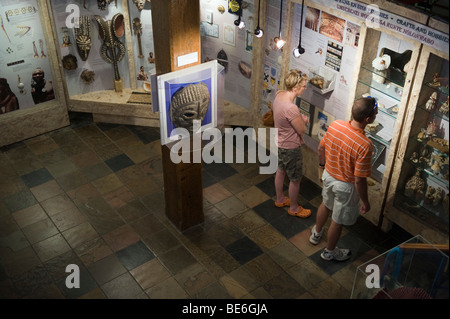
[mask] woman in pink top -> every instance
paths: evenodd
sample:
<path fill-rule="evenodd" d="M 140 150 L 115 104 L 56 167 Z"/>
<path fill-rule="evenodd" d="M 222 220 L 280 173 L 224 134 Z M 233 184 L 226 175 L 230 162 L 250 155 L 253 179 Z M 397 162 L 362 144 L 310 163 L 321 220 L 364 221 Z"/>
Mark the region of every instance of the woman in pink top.
<path fill-rule="evenodd" d="M 280 207 L 289 206 L 288 214 L 306 219 L 311 215 L 311 211 L 298 205 L 298 197 L 302 175 L 302 156 L 301 145 L 304 144 L 303 136 L 306 130 L 308 118 L 302 116 L 294 102 L 295 98 L 303 93 L 307 86 L 308 79 L 306 75 L 297 70 L 290 70 L 285 78 L 285 84 L 286 90 L 281 90 L 277 92 L 273 105 L 274 120 L 275 126 L 278 130 L 278 168 L 275 177 L 275 181 L 276 197 L 275 206 Z M 283 190 L 284 181 L 287 174 L 289 181 L 289 197 L 285 196 Z"/>

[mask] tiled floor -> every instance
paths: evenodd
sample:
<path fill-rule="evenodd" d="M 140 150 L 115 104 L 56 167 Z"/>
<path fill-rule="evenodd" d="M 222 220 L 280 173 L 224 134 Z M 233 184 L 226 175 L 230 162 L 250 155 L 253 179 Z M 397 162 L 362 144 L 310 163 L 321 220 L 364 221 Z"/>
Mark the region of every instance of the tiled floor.
<path fill-rule="evenodd" d="M 355 226 L 345 228 L 339 245 L 353 249 L 353 257 L 345 263 L 324 262 L 319 255 L 326 242 L 314 246 L 307 242 L 321 198 L 319 186 L 305 179 L 301 183 L 300 204 L 313 210 L 313 217 L 304 219 L 288 216 L 286 208 L 276 208 L 273 203 L 274 193 L 273 175 L 260 175 L 257 164 L 203 164 L 204 210 L 205 222 L 181 232 L 170 223 L 165 215 L 161 153 L 158 129 L 122 125 L 94 124 L 88 115 L 71 113 L 71 126 L 3 148 L 0 152 L 0 298 L 140 298 L 173 299 L 188 298 L 211 299 L 273 299 L 308 298 L 322 299 L 350 297 L 356 268 L 360 264 L 408 239 L 412 236 L 396 226 L 388 233 L 384 233 L 361 217 Z M 66 265 L 77 264 L 80 270 L 80 289 L 66 288 Z"/>

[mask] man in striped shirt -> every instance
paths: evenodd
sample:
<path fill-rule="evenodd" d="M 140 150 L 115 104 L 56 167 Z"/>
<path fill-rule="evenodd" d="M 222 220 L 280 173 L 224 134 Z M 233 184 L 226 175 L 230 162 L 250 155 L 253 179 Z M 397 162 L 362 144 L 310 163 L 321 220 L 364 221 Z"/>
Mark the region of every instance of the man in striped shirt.
<path fill-rule="evenodd" d="M 334 121 L 329 127 L 318 148 L 319 166 L 324 169 L 322 177 L 323 185 L 322 195 L 323 201 L 318 210 L 315 224 L 309 241 L 313 244 L 318 244 L 323 232 L 323 228 L 331 212 L 332 220 L 327 235 L 328 244 L 320 256 L 325 260 L 345 261 L 351 257 L 351 251 L 347 249 L 338 249 L 337 244 L 344 225 L 354 225 L 360 213 L 364 214 L 370 210 L 366 179 L 371 176 L 373 147 L 372 143 L 366 135 L 364 130 L 367 125 L 374 122 L 378 111 L 377 101 L 370 96 L 355 101 L 352 110 L 352 120 L 347 122 L 340 120 Z M 361 199 L 362 205 L 358 206 Z"/>

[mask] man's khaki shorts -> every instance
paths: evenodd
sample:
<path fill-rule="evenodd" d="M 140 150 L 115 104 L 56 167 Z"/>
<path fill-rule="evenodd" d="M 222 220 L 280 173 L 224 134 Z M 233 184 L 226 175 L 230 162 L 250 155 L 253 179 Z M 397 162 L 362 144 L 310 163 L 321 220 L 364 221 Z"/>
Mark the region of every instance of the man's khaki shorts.
<path fill-rule="evenodd" d="M 322 176 L 323 185 L 322 194 L 324 204 L 328 209 L 332 210 L 332 220 L 338 224 L 345 225 L 353 225 L 356 221 L 359 215 L 360 205 L 359 206 L 360 197 L 356 190 L 354 183 L 344 182 L 333 178 L 325 169 Z"/>

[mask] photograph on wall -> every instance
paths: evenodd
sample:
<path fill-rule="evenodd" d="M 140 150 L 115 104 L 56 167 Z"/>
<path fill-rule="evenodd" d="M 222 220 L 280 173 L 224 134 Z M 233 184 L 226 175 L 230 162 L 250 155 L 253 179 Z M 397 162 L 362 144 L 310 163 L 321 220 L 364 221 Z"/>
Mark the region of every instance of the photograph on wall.
<path fill-rule="evenodd" d="M 312 129 L 311 136 L 315 139 L 319 141 L 323 138 L 328 129 L 329 125 L 335 120 L 335 117 L 329 113 L 316 107 L 314 113 L 314 117 L 312 123 Z"/>
<path fill-rule="evenodd" d="M 312 30 L 317 32 L 319 29 L 319 24 L 320 10 L 319 10 L 315 8 L 307 7 L 306 10 L 306 16 L 305 27 Z"/>
<path fill-rule="evenodd" d="M 321 16 L 320 22 L 319 33 L 324 35 L 341 43 L 343 42 L 343 38 L 345 27 L 345 20 L 332 15 L 322 11 Z"/>
<path fill-rule="evenodd" d="M 373 146 L 372 165 L 373 167 L 380 156 L 386 148 L 386 146 L 370 136 L 367 137 L 372 141 Z"/>
<path fill-rule="evenodd" d="M 218 64 L 215 60 L 198 65 L 162 75 L 157 78 L 158 94 L 158 100 L 160 115 L 161 137 L 161 144 L 164 145 L 174 141 L 170 139 L 171 135 L 176 131 L 176 136 L 175 141 L 178 140 L 178 136 L 182 135 L 181 138 L 188 138 L 190 134 L 199 133 L 194 127 L 194 120 L 201 121 L 201 131 L 217 126 L 217 76 Z M 173 131 L 178 128 L 186 129 Z"/>
<path fill-rule="evenodd" d="M 360 33 L 360 26 L 351 22 L 347 21 L 347 25 L 345 34 L 344 43 L 346 45 L 356 48 L 358 45 Z"/>
<path fill-rule="evenodd" d="M 235 46 L 235 26 L 231 24 L 225 23 L 223 25 L 223 42 L 231 46 Z"/>
<path fill-rule="evenodd" d="M 341 67 L 342 56 L 343 50 L 343 46 L 329 40 L 328 42 L 327 49 L 325 65 L 329 67 L 334 70 L 339 72 Z"/>

